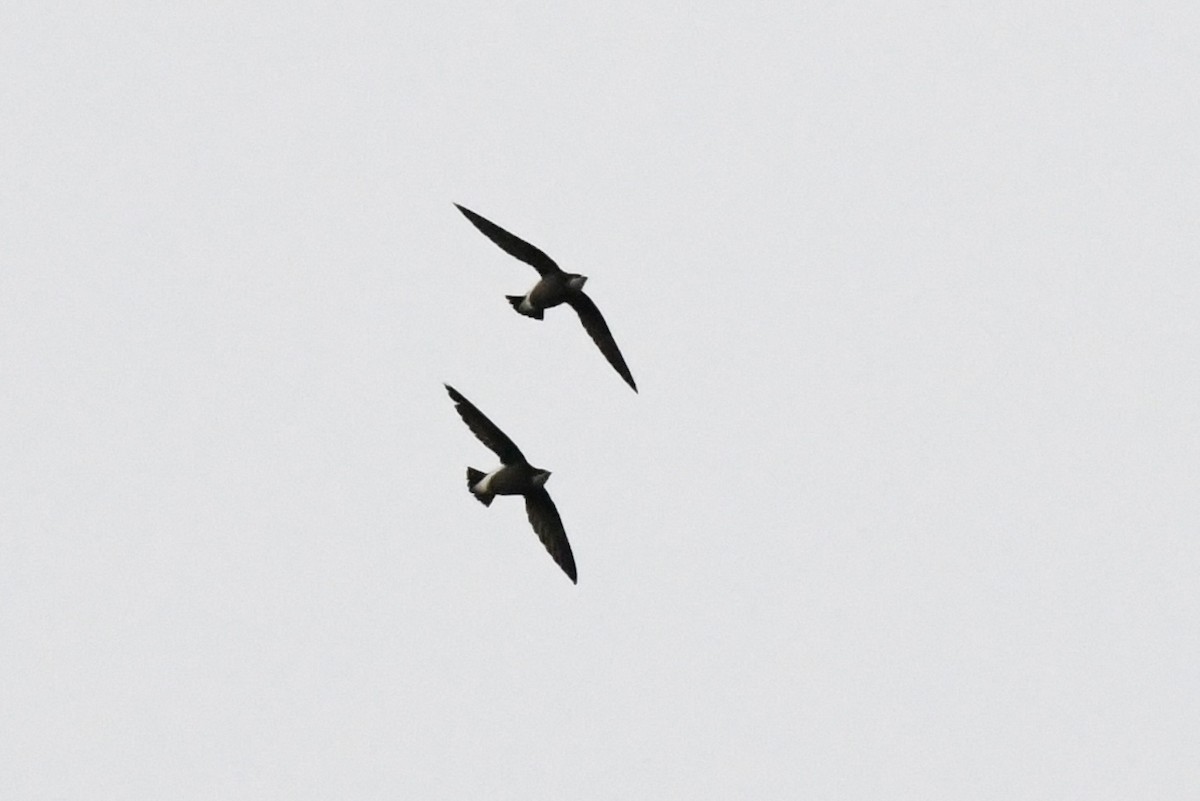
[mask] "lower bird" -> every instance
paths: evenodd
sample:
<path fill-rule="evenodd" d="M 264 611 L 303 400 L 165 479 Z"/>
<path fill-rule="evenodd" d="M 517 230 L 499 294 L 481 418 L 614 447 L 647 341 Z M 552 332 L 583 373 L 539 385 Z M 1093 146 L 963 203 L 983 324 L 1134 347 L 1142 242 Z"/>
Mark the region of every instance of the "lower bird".
<path fill-rule="evenodd" d="M 577 573 L 573 555 L 559 514 L 544 485 L 552 473 L 532 466 L 513 442 L 504 433 L 457 390 L 446 383 L 446 388 L 461 418 L 480 441 L 500 458 L 502 465 L 488 474 L 471 467 L 467 468 L 468 489 L 484 506 L 489 506 L 496 495 L 524 495 L 527 514 L 533 529 L 552 558 L 573 582 L 577 584 Z"/>
<path fill-rule="evenodd" d="M 587 332 L 610 364 L 636 393 L 637 387 L 630 371 L 599 309 L 583 290 L 587 278 L 582 275 L 565 272 L 541 250 L 467 208 L 455 204 L 462 214 L 481 232 L 508 254 L 534 267 L 541 278 L 527 294 L 506 296 L 511 305 L 521 314 L 539 320 L 543 319 L 544 310 L 565 303 L 574 309 Z"/>

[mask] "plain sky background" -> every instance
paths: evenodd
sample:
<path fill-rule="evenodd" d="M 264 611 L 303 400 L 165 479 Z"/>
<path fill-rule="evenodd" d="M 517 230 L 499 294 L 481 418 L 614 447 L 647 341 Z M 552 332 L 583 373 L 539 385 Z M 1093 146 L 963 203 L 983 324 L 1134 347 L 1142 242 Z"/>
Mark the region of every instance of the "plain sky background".
<path fill-rule="evenodd" d="M 1193 3 L 461 3 L 9 3 L 0 6 L 0 789 L 10 799 L 1195 799 L 1200 789 L 1200 17 Z M 441 382 L 452 382 L 546 469 L 580 567 L 575 588 L 542 551 L 515 498 L 484 508 L 467 495 L 463 468 L 496 463 L 457 418 Z M 484 239 L 451 204 L 470 206 L 586 276 L 642 391 L 629 391 L 565 308 L 539 323 L 515 315 L 502 296 L 527 290 L 537 276 Z"/>

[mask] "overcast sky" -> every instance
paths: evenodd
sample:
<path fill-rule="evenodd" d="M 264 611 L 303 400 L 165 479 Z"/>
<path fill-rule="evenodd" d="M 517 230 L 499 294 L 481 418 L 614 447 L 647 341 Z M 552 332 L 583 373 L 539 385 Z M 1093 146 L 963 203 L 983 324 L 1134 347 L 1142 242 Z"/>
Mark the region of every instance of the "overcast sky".
<path fill-rule="evenodd" d="M 1200 18 L 1193 3 L 584 3 L 191 3 L 55 4 L 9 0 L 0 11 L 0 786 L 11 799 L 1194 799 L 1200 779 Z M 579 564 L 575 587 L 540 548 L 517 498 L 482 507 L 467 494 L 463 469 L 497 463 L 457 417 L 441 382 L 455 384 L 545 469 Z M 527 291 L 537 274 L 492 245 L 454 209 L 466 204 L 586 276 L 641 390 L 633 394 L 564 306 L 538 322 L 516 315 L 503 296 Z"/>

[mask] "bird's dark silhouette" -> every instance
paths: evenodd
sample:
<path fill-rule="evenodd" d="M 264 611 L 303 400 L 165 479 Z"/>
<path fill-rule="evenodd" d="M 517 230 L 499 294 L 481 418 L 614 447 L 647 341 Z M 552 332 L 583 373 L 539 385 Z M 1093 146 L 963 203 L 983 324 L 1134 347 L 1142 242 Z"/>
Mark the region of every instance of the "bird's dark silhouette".
<path fill-rule="evenodd" d="M 544 310 L 567 302 L 576 312 L 585 329 L 608 361 L 636 393 L 637 386 L 625 361 L 598 307 L 583 291 L 586 276 L 565 272 L 541 250 L 465 207 L 455 204 L 461 213 L 481 232 L 508 254 L 532 266 L 542 278 L 524 296 L 510 295 L 506 297 L 516 311 L 523 315 L 539 320 L 543 319 Z"/>
<path fill-rule="evenodd" d="M 467 471 L 468 490 L 485 506 L 489 506 L 496 495 L 524 495 L 527 514 L 533 529 L 552 558 L 573 582 L 577 584 L 577 573 L 573 555 L 559 514 L 544 485 L 552 473 L 531 465 L 513 442 L 476 407 L 455 389 L 446 383 L 446 388 L 461 418 L 480 441 L 500 458 L 501 466 L 488 474 L 468 466 Z"/>

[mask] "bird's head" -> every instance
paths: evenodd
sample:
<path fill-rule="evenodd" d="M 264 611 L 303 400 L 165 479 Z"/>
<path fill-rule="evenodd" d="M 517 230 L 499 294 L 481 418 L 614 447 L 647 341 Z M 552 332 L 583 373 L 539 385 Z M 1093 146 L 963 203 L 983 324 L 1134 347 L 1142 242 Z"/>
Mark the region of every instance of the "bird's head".
<path fill-rule="evenodd" d="M 537 469 L 533 476 L 533 482 L 535 486 L 540 487 L 544 486 L 551 474 L 549 470 Z"/>
<path fill-rule="evenodd" d="M 578 291 L 582 289 L 588 277 L 577 274 L 570 274 L 567 281 L 568 287 L 572 290 Z"/>

